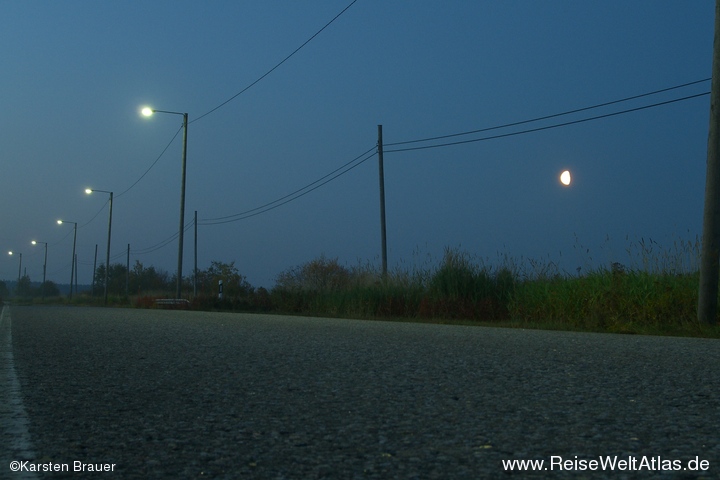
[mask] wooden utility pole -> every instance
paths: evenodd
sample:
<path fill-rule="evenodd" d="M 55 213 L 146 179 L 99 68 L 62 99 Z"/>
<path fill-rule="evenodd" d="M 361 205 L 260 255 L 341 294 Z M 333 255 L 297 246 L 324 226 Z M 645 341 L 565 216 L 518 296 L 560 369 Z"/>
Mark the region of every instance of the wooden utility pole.
<path fill-rule="evenodd" d="M 197 267 L 198 235 L 197 211 L 197 209 L 194 213 L 194 262 L 193 285 L 193 297 L 197 296 Z"/>
<path fill-rule="evenodd" d="M 712 78 L 708 143 L 702 241 L 699 294 L 698 303 L 698 322 L 706 324 L 715 324 L 717 318 L 718 298 L 718 282 L 720 274 L 720 126 L 720 0 L 716 0 L 712 71 Z"/>
<path fill-rule="evenodd" d="M 126 295 L 129 296 L 129 289 L 130 267 L 130 244 L 128 244 L 127 249 L 126 273 Z"/>
<path fill-rule="evenodd" d="M 95 293 L 95 280 L 97 264 L 97 256 L 98 246 L 96 243 L 95 248 L 95 252 L 93 269 L 92 284 L 92 295 L 90 296 L 94 297 Z"/>
<path fill-rule="evenodd" d="M 378 148 L 379 170 L 380 209 L 381 223 L 382 274 L 384 280 L 387 276 L 387 250 L 386 231 L 385 208 L 384 176 L 383 153 L 382 125 L 378 125 Z"/>

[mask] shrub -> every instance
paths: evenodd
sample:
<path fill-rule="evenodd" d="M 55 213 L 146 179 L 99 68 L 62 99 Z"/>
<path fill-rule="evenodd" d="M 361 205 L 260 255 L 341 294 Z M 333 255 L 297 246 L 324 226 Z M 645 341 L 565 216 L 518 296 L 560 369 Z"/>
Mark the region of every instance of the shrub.
<path fill-rule="evenodd" d="M 351 277 L 350 272 L 347 268 L 339 265 L 337 258 L 332 259 L 328 259 L 323 254 L 319 258 L 306 263 L 300 266 L 289 269 L 279 274 L 276 278 L 276 288 L 283 290 L 300 290 L 320 292 L 335 291 L 344 289 L 349 286 Z"/>

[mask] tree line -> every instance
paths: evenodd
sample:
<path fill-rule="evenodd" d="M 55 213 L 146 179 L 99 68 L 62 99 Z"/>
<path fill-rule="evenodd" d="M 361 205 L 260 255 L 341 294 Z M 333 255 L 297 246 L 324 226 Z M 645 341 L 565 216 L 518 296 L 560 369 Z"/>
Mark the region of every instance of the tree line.
<path fill-rule="evenodd" d="M 107 277 L 108 294 L 113 296 L 158 295 L 175 291 L 178 276 L 152 266 L 147 267 L 137 260 L 129 271 L 126 265 L 118 263 L 110 265 Z M 253 293 L 254 289 L 244 276 L 239 273 L 234 261 L 227 263 L 213 260 L 208 268 L 183 278 L 182 289 L 184 294 L 209 296 L 218 294 L 218 282 L 222 279 L 224 294 L 230 296 L 243 296 Z M 16 284 L 13 292 L 8 292 L 4 284 L 0 285 L 0 298 L 11 293 L 18 297 L 60 296 L 60 291 L 56 284 L 49 280 L 35 287 L 26 274 Z M 96 268 L 90 292 L 82 293 L 99 296 L 104 295 L 106 272 L 105 265 L 101 265 Z"/>

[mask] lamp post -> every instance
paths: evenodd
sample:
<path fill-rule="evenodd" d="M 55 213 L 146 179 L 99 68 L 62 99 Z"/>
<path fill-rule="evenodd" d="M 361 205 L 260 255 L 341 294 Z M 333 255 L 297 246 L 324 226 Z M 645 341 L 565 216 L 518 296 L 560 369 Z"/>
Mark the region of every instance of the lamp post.
<path fill-rule="evenodd" d="M 18 280 L 18 286 L 16 287 L 16 291 L 19 286 L 21 278 L 22 262 L 22 253 L 18 252 L 19 257 L 19 261 Z M 12 256 L 12 255 L 16 254 L 12 251 L 9 251 L 8 254 Z"/>
<path fill-rule="evenodd" d="M 183 139 L 182 162 L 181 188 L 180 209 L 179 234 L 178 240 L 178 257 L 177 280 L 176 298 L 181 298 L 182 288 L 182 272 L 183 250 L 184 228 L 185 195 L 186 175 L 187 138 L 188 124 L 188 113 L 184 113 L 169 111 L 158 110 L 146 107 L 141 110 L 142 115 L 149 117 L 155 113 L 163 113 L 183 116 Z"/>
<path fill-rule="evenodd" d="M 43 282 L 41 287 L 42 293 L 42 297 L 44 300 L 46 285 L 45 286 L 46 279 L 46 274 L 47 256 L 48 246 L 47 242 L 42 242 L 34 240 L 31 243 L 34 245 L 41 243 L 45 245 L 45 252 L 43 270 Z"/>
<path fill-rule="evenodd" d="M 57 223 L 60 225 L 64 223 L 68 223 L 68 224 L 72 223 L 74 226 L 74 231 L 73 248 L 71 262 L 71 277 L 70 288 L 69 299 L 72 299 L 73 289 L 73 282 L 75 275 L 75 256 L 76 246 L 77 226 L 77 222 L 73 222 L 61 220 L 57 220 Z"/>
<path fill-rule="evenodd" d="M 109 191 L 100 190 L 87 188 L 85 191 L 87 195 L 96 192 L 109 193 L 109 213 L 108 232 L 108 236 L 106 258 L 105 268 L 104 289 L 104 303 L 107 304 L 108 298 L 108 278 L 110 255 L 111 238 L 112 216 L 113 196 L 113 192 Z M 95 270 L 93 273 L 93 283 L 94 285 L 95 274 Z"/>

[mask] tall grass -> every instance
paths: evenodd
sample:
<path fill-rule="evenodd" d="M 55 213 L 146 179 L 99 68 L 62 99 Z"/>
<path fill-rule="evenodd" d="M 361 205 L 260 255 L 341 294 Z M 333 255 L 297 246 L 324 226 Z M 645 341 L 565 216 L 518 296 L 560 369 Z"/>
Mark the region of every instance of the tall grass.
<path fill-rule="evenodd" d="M 699 282 L 699 261 L 700 243 L 697 237 L 694 241 L 676 240 L 669 248 L 665 248 L 652 239 L 635 241 L 630 241 L 625 252 L 629 267 L 615 261 L 606 267 L 598 267 L 578 276 L 560 275 L 529 278 L 520 283 L 509 305 L 512 319 L 519 322 L 544 321 L 569 327 L 614 332 L 639 333 L 667 333 L 697 330 L 696 312 Z"/>
<path fill-rule="evenodd" d="M 592 260 L 571 274 L 550 260 L 537 260 L 500 255 L 494 265 L 486 259 L 480 259 L 458 248 L 447 248 L 439 261 L 435 262 L 430 258 L 408 267 L 402 264 L 384 276 L 374 264 L 366 263 L 348 267 L 323 256 L 280 273 L 272 290 L 248 288 L 241 294 L 219 298 L 215 295 L 198 295 L 191 302 L 192 309 L 277 313 L 354 318 L 481 323 L 515 327 L 544 328 L 629 333 L 698 335 L 720 338 L 720 326 L 710 327 L 697 324 L 696 315 L 699 279 L 700 240 L 677 240 L 666 248 L 651 239 L 632 241 L 626 238 L 627 246 L 621 263 L 615 259 L 604 265 L 592 267 Z M 169 296 L 162 291 L 142 296 L 111 297 L 110 305 L 157 308 L 155 299 Z M 72 304 L 98 304 L 102 298 L 79 295 L 72 299 Z M 576 249 L 590 254 L 588 250 L 576 244 Z"/>
<path fill-rule="evenodd" d="M 276 310 L 294 313 L 337 316 L 428 318 L 490 320 L 508 319 L 507 304 L 512 295 L 515 279 L 508 269 L 493 270 L 473 261 L 469 255 L 457 250 L 447 249 L 440 265 L 436 269 L 393 270 L 385 277 L 369 264 L 348 268 L 339 265 L 336 258 L 329 260 L 323 257 L 282 273 L 278 278 L 278 284 L 270 293 Z M 316 285 L 327 285 L 317 289 Z M 313 276 L 305 273 L 314 272 Z"/>
<path fill-rule="evenodd" d="M 371 318 L 395 318 L 492 322 L 502 325 L 557 328 L 629 333 L 720 335 L 719 329 L 707 329 L 697 324 L 696 311 L 699 280 L 699 241 L 677 241 L 669 248 L 663 248 L 654 240 L 630 242 L 625 254 L 627 265 L 616 262 L 573 274 L 562 271 L 552 261 L 540 262 L 503 256 L 498 266 L 492 266 L 458 249 L 447 249 L 439 263 L 416 268 L 392 271 L 385 278 L 370 264 L 349 268 L 339 265 L 336 259 L 320 258 L 282 273 L 270 295 L 272 309 L 279 312 L 314 315 Z"/>
<path fill-rule="evenodd" d="M 651 273 L 643 271 L 626 270 L 617 266 L 610 269 L 599 269 L 577 278 L 549 278 L 523 281 L 518 287 L 509 305 L 512 319 L 522 322 L 543 321 L 565 324 L 569 326 L 615 332 L 636 332 L 667 328 L 683 328 L 695 323 L 699 274 L 683 274 Z"/>

